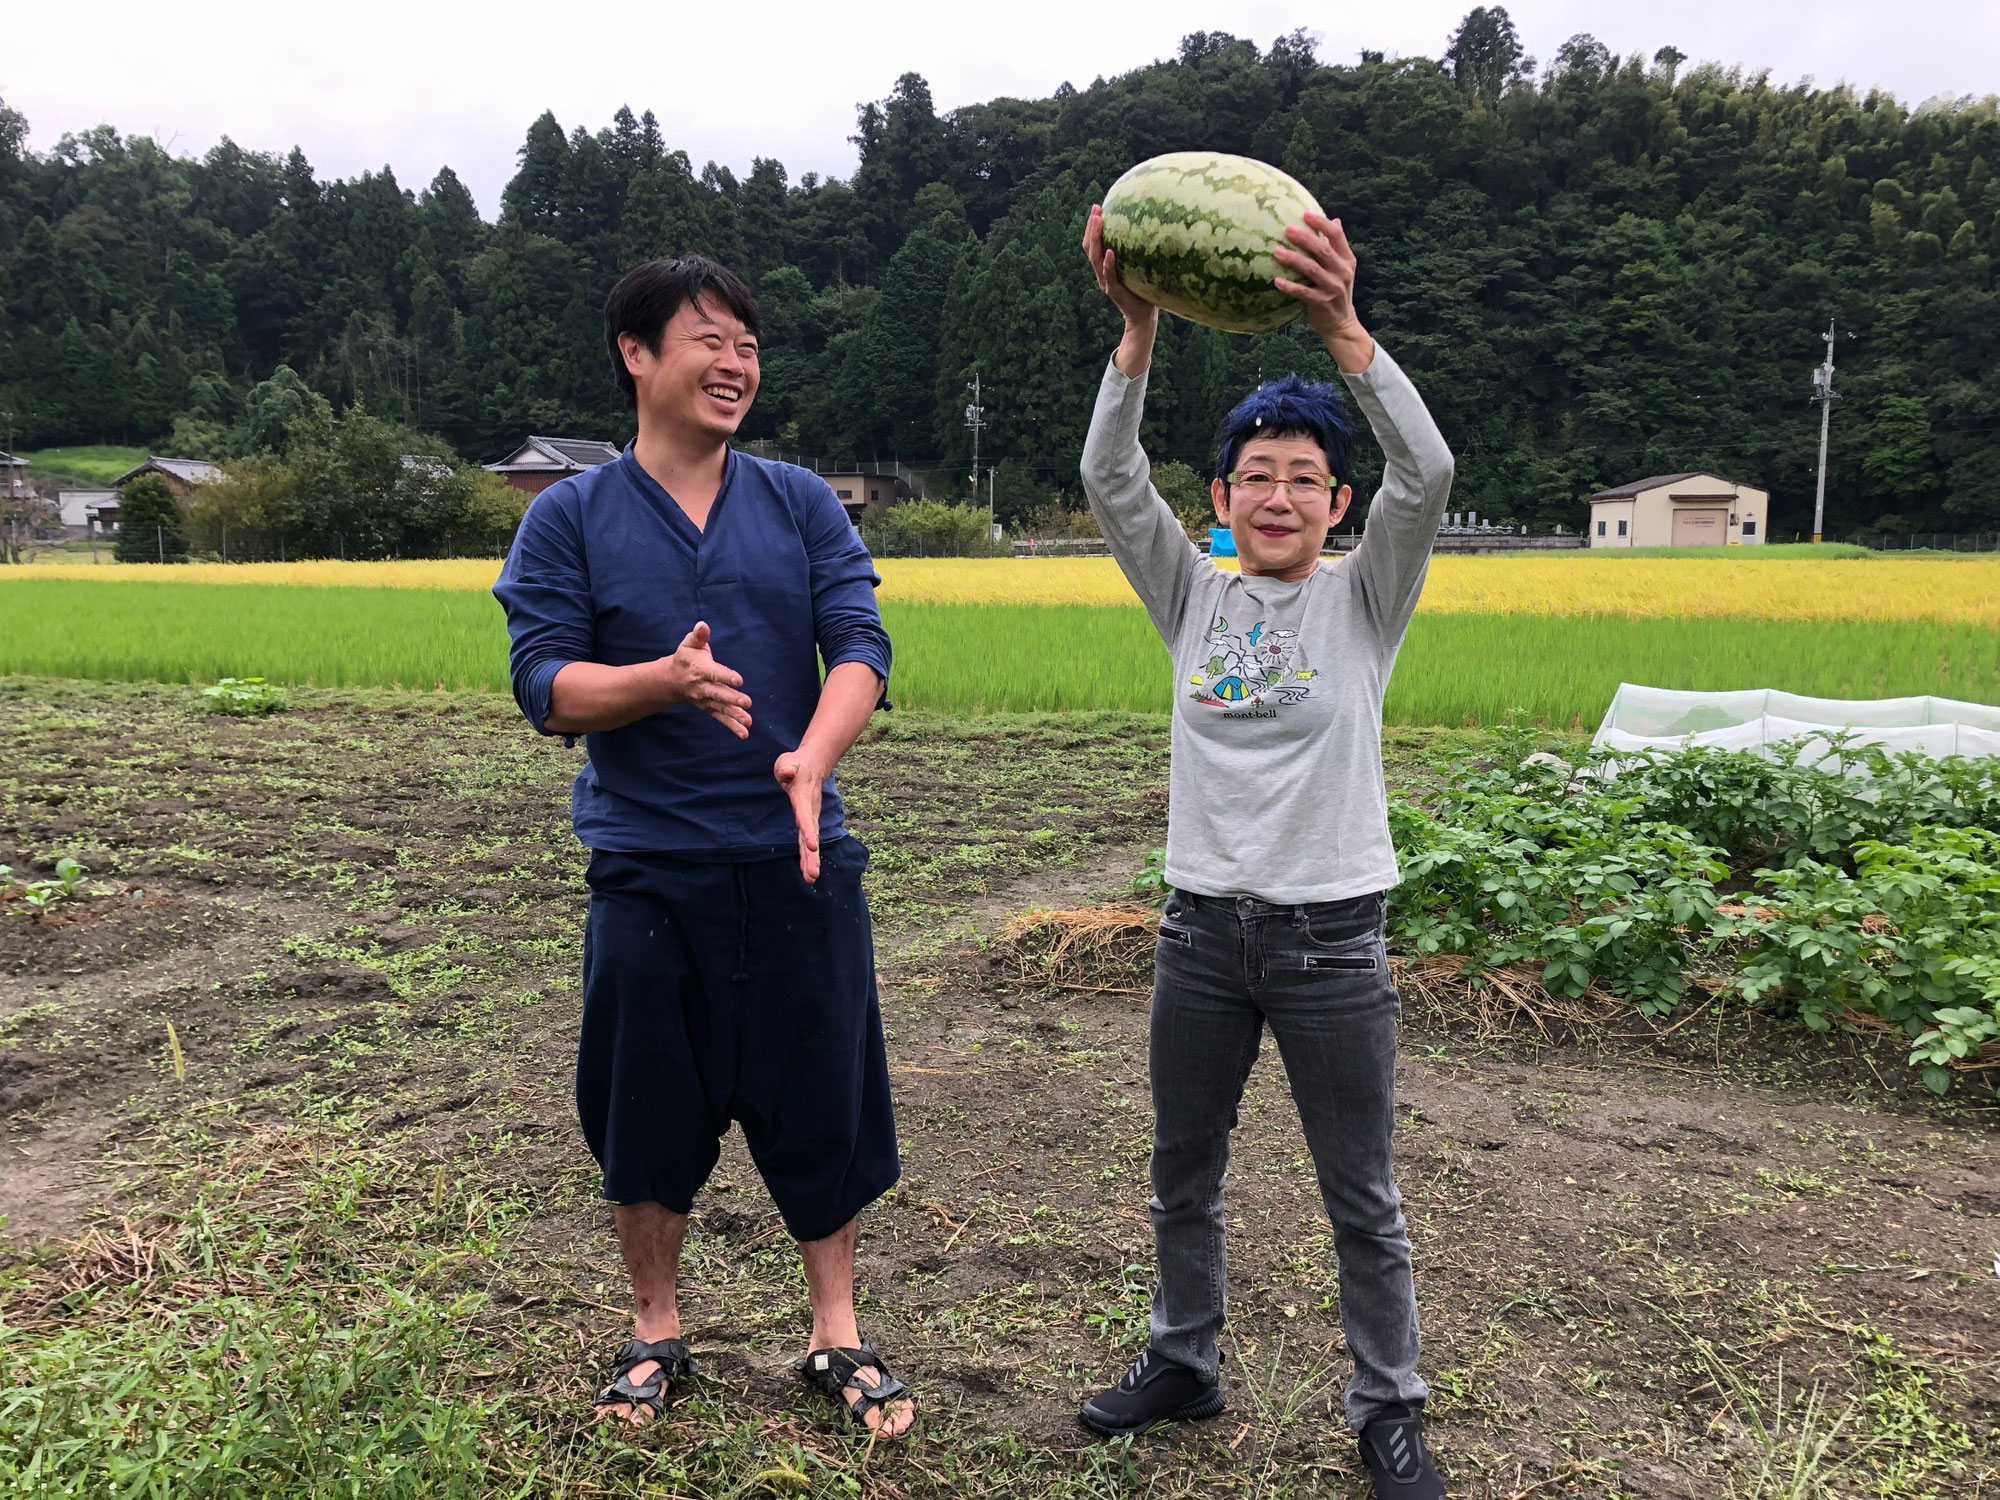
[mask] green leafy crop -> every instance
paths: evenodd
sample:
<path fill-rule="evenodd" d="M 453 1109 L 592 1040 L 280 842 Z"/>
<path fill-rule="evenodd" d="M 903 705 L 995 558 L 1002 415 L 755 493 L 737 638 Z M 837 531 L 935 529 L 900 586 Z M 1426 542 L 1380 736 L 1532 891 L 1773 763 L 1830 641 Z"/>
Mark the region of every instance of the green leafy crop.
<path fill-rule="evenodd" d="M 1799 1019 L 1812 1029 L 1886 1023 L 1906 1033 L 1927 1085 L 1944 1093 L 1955 1071 L 1975 1070 L 2000 1037 L 2000 764 L 1990 759 L 1931 759 L 1842 744 L 1804 756 L 1797 745 L 1766 754 L 1704 750 L 1637 756 L 1595 753 L 1576 766 L 1532 752 L 1533 735 L 1513 735 L 1495 763 L 1450 766 L 1425 798 L 1391 802 L 1391 823 L 1405 877 L 1388 901 L 1392 934 L 1415 952 L 1463 954 L 1476 968 L 1535 962 L 1549 991 L 1574 997 L 1594 987 L 1657 1014 L 1677 1007 L 1697 973 L 1717 988 Z"/>

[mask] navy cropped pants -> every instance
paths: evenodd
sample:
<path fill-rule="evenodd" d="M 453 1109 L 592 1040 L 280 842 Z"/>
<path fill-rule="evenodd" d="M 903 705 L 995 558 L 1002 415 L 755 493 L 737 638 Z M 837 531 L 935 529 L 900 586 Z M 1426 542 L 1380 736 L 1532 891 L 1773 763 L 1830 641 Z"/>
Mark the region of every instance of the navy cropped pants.
<path fill-rule="evenodd" d="M 850 834 L 824 845 L 820 880 L 808 885 L 794 856 L 744 863 L 702 862 L 663 854 L 596 851 L 591 858 L 576 1096 L 584 1136 L 603 1173 L 603 1196 L 617 1203 L 655 1202 L 684 1214 L 713 1169 L 730 1122 L 740 1123 L 753 1159 L 792 1236 L 803 1241 L 830 1236 L 897 1181 L 900 1169 L 866 901 L 860 884 L 869 854 Z"/>

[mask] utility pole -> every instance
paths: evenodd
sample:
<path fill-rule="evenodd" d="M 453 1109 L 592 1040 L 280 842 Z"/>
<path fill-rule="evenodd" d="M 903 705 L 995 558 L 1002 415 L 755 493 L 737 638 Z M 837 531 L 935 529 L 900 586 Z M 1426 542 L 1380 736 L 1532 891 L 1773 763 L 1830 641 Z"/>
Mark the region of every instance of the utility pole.
<path fill-rule="evenodd" d="M 995 519 L 995 502 L 994 498 L 995 480 L 997 465 L 989 465 L 987 470 L 988 486 L 988 533 L 990 538 Z"/>
<path fill-rule="evenodd" d="M 1834 320 L 1830 320 L 1824 339 L 1827 347 L 1824 361 L 1812 374 L 1813 395 L 1810 399 L 1822 406 L 1822 423 L 1819 447 L 1818 475 L 1812 538 L 1814 543 L 1822 543 L 1825 488 L 1831 405 L 1837 398 L 1834 389 L 1834 349 L 1836 337 Z"/>
<path fill-rule="evenodd" d="M 980 476 L 979 457 L 980 436 L 984 426 L 984 410 L 981 400 L 980 376 L 976 371 L 974 379 L 970 384 L 973 400 L 965 407 L 964 425 L 971 430 L 973 437 L 971 481 L 973 489 L 973 499 L 976 504 L 978 481 Z"/>
<path fill-rule="evenodd" d="M 7 539 L 0 542 L 0 563 L 16 563 L 21 561 L 18 548 L 15 544 L 14 516 L 15 502 L 19 494 L 18 470 L 14 451 L 14 430 L 15 414 L 11 411 L 0 412 L 0 421 L 4 421 L 6 432 L 6 497 L 4 506 L 0 506 L 7 518 Z"/>

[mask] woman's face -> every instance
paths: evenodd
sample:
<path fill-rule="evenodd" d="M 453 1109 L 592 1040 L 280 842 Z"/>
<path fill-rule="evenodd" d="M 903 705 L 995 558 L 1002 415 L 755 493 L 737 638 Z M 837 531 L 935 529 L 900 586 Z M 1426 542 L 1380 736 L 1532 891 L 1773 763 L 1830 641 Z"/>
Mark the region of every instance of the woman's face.
<path fill-rule="evenodd" d="M 1212 497 L 1218 521 L 1230 528 L 1244 573 L 1295 580 L 1309 575 L 1317 564 L 1328 530 L 1342 518 L 1351 500 L 1352 489 L 1330 474 L 1326 453 L 1308 436 L 1259 437 L 1243 445 L 1236 456 L 1232 482 L 1218 477 L 1212 484 Z"/>

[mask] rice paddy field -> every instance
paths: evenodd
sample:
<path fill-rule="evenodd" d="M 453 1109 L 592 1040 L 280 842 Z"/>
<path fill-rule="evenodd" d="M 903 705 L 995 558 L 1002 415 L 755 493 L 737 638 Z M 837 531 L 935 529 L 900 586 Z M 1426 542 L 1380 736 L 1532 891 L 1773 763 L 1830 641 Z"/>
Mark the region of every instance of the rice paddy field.
<path fill-rule="evenodd" d="M 2000 559 L 1844 557 L 1774 548 L 1732 557 L 1439 556 L 1392 682 L 1386 713 L 1392 724 L 1495 723 L 1514 713 L 1558 726 L 1595 726 L 1620 681 L 1699 689 L 1777 686 L 1821 696 L 1870 697 L 1929 692 L 1982 701 L 2000 701 Z M 142 565 L 64 563 L 7 570 L 0 578 L 0 673 L 187 683 L 254 674 L 285 683 L 506 692 L 506 638 L 499 608 L 487 593 L 498 567 L 491 558 L 431 562 Z M 1166 657 L 1125 581 L 1109 558 L 881 561 L 883 612 L 896 643 L 895 701 L 913 708 L 960 713 L 1086 709 L 1164 711 L 1169 687 Z"/>

